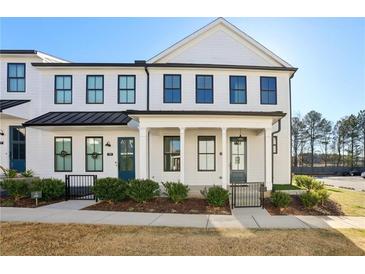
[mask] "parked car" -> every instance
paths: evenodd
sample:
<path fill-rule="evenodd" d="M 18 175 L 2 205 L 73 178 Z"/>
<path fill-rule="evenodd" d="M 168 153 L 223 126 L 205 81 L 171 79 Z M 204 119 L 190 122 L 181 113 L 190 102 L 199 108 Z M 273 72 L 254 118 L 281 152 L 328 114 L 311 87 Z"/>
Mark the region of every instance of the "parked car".
<path fill-rule="evenodd" d="M 365 180 L 365 171 L 361 173 L 361 178 L 362 176 Z"/>
<path fill-rule="evenodd" d="M 354 170 L 350 170 L 352 171 L 349 171 L 349 175 L 352 176 L 360 176 L 361 175 L 361 171 Z"/>

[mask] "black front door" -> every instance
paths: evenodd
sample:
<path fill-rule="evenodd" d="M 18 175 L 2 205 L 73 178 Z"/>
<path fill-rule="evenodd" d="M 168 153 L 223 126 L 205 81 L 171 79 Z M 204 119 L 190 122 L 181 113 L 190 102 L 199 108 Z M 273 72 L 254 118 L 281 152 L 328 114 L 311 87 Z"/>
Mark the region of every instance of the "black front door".
<path fill-rule="evenodd" d="M 233 183 L 242 183 L 247 181 L 247 140 L 245 136 L 243 139 L 244 140 L 240 140 L 236 137 L 231 137 L 230 140 L 230 182 Z"/>
<path fill-rule="evenodd" d="M 9 135 L 9 154 L 10 160 L 9 158 L 10 163 L 9 165 L 10 169 L 13 169 L 19 171 L 17 172 L 21 172 L 25 171 L 25 128 L 20 126 L 10 126 L 9 129 L 10 134 Z"/>

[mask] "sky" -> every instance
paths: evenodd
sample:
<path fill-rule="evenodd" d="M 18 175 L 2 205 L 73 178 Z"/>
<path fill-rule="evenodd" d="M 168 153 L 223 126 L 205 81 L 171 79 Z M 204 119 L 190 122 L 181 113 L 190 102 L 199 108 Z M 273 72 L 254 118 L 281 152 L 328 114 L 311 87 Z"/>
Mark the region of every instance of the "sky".
<path fill-rule="evenodd" d="M 312 110 L 320 112 L 328 119 L 334 121 L 346 115 L 355 114 L 360 110 L 365 108 L 365 18 L 237 18 L 225 18 L 232 23 L 298 69 L 292 81 L 292 92 L 293 114 L 303 115 Z M 206 17 L 202 18 L 0 18 L 0 49 L 36 49 L 75 62 L 131 62 L 148 59 L 215 19 Z"/>

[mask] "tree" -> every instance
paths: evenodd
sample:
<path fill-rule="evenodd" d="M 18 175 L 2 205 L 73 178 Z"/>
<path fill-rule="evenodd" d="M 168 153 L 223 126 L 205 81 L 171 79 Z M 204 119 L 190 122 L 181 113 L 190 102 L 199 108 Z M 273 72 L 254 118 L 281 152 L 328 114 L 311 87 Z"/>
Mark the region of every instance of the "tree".
<path fill-rule="evenodd" d="M 363 165 L 365 168 L 365 110 L 362 110 L 358 113 L 357 118 L 358 122 L 359 132 L 362 138 L 363 157 Z"/>
<path fill-rule="evenodd" d="M 321 130 L 322 130 L 321 142 L 324 146 L 324 159 L 325 165 L 327 168 L 328 152 L 328 146 L 330 142 L 332 135 L 331 137 L 332 131 L 332 122 L 328 120 L 324 119 L 323 120 L 323 125 Z"/>
<path fill-rule="evenodd" d="M 312 110 L 304 116 L 303 121 L 305 128 L 304 133 L 305 131 L 305 136 L 309 139 L 311 156 L 311 167 L 315 166 L 314 165 L 314 152 L 315 146 L 318 141 L 322 136 L 323 132 L 322 129 L 324 125 L 326 120 L 322 117 L 322 114 Z"/>
<path fill-rule="evenodd" d="M 294 155 L 294 167 L 298 167 L 298 154 L 302 140 L 303 140 L 304 126 L 304 125 L 300 117 L 293 117 L 292 120 L 291 134 L 292 136 L 292 146 Z"/>
<path fill-rule="evenodd" d="M 349 142 L 348 147 L 348 151 L 350 155 L 350 163 L 351 167 L 354 167 L 355 159 L 357 157 L 358 153 L 359 130 L 359 127 L 357 118 L 355 115 L 351 115 L 344 121 L 344 125 L 346 132 L 346 137 L 348 138 Z"/>
<path fill-rule="evenodd" d="M 344 164 L 344 159 L 342 159 L 342 155 L 341 151 L 345 151 L 343 149 L 345 142 L 346 132 L 344 124 L 345 118 L 341 118 L 341 119 L 337 121 L 334 127 L 332 135 L 333 135 L 333 144 L 334 148 L 337 152 L 337 164 L 335 165 L 339 166 L 341 162 L 341 158 L 343 161 Z"/>

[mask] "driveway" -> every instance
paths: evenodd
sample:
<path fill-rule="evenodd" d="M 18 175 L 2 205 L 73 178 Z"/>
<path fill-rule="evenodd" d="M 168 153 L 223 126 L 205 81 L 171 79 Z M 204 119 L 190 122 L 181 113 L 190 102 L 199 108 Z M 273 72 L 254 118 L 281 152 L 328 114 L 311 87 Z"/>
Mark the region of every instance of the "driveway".
<path fill-rule="evenodd" d="M 365 179 L 360 176 L 317 176 L 318 180 L 324 181 L 325 184 L 330 185 L 336 187 L 352 188 L 358 191 L 365 191 Z"/>

